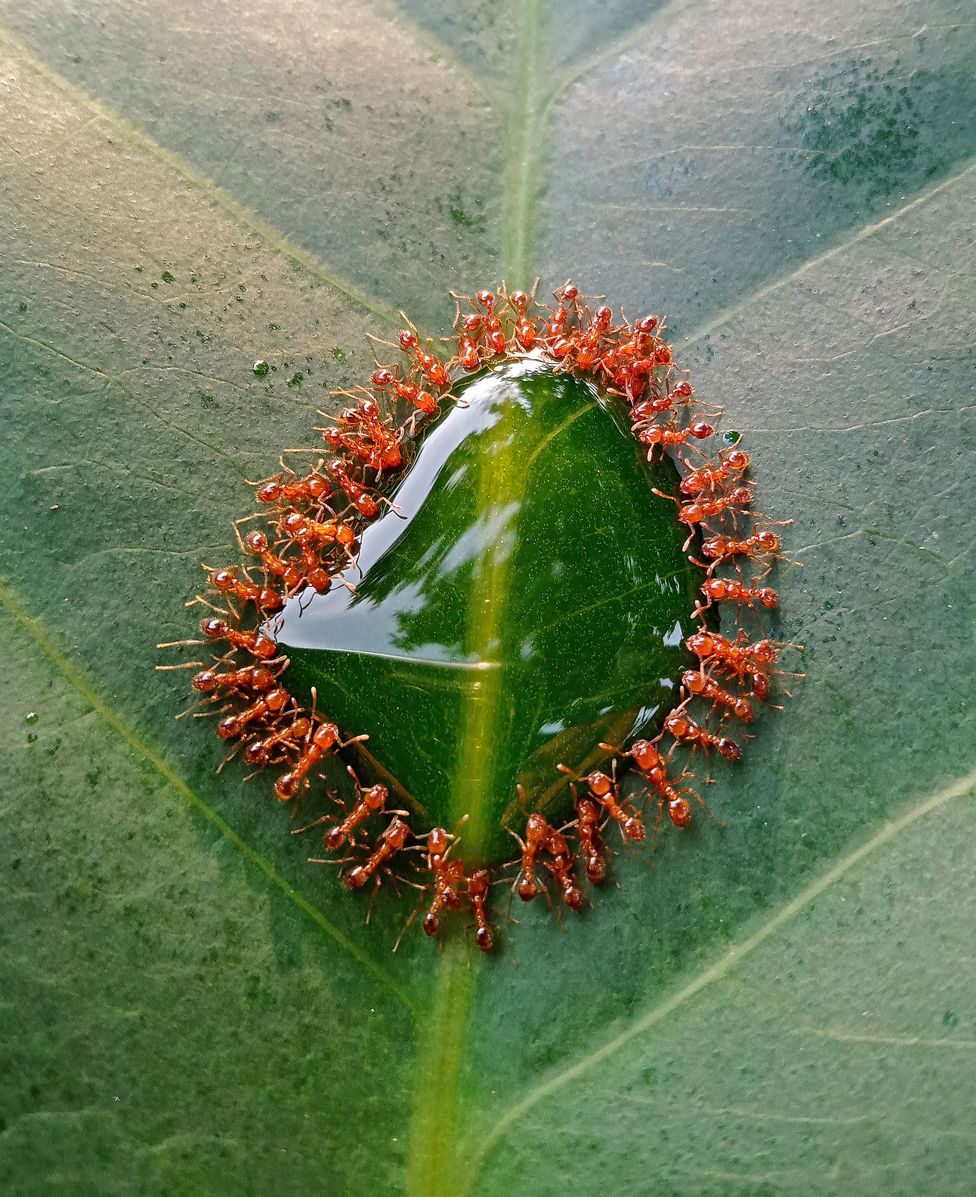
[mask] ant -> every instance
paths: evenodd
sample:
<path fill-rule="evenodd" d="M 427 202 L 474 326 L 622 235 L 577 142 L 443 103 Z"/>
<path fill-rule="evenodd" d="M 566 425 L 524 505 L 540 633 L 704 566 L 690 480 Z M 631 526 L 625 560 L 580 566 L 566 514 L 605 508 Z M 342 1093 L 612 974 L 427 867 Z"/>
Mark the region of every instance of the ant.
<path fill-rule="evenodd" d="M 709 559 L 708 564 L 696 561 L 695 563 L 707 569 L 710 575 L 722 563 L 737 557 L 744 557 L 757 561 L 769 558 L 767 568 L 761 576 L 765 577 L 772 570 L 774 557 L 802 568 L 802 564 L 784 556 L 781 551 L 782 543 L 779 535 L 767 529 L 763 529 L 744 538 L 737 538 L 726 535 L 717 535 L 704 540 L 701 546 L 702 555 Z"/>
<path fill-rule="evenodd" d="M 520 867 L 515 884 L 515 889 L 520 899 L 526 902 L 533 900 L 539 894 L 540 886 L 536 874 L 538 856 L 545 848 L 553 830 L 540 812 L 536 811 L 528 815 L 524 841 L 514 832 L 510 832 L 518 842 L 521 849 Z"/>
<path fill-rule="evenodd" d="M 414 406 L 422 415 L 436 415 L 439 409 L 437 399 L 412 381 L 400 378 L 397 368 L 378 367 L 371 376 L 372 385 L 381 389 L 391 387 L 398 398 Z"/>
<path fill-rule="evenodd" d="M 434 355 L 420 348 L 417 332 L 411 327 L 398 332 L 397 339 L 401 349 L 412 356 L 417 366 L 424 377 L 431 385 L 440 390 L 446 387 L 449 381 L 449 376 L 443 363 Z"/>
<path fill-rule="evenodd" d="M 752 587 L 734 579 L 710 577 L 702 585 L 700 589 L 707 602 L 702 603 L 700 599 L 692 613 L 692 618 L 696 619 L 715 602 L 735 602 L 741 606 L 746 605 L 752 608 L 760 606 L 773 610 L 778 604 L 778 594 L 772 587 Z"/>
<path fill-rule="evenodd" d="M 445 909 L 459 909 L 462 900 L 459 887 L 463 884 L 465 876 L 464 863 L 460 860 L 449 856 L 458 839 L 442 827 L 435 827 L 427 834 L 427 869 L 432 874 L 434 894 L 428 910 L 422 921 L 423 933 L 432 938 L 438 934 L 440 927 L 440 915 Z"/>
<path fill-rule="evenodd" d="M 724 758 L 734 761 L 742 760 L 742 752 L 740 746 L 731 738 L 715 734 L 698 724 L 690 717 L 683 705 L 671 711 L 664 721 L 663 730 L 669 734 L 677 741 L 684 742 L 703 749 L 715 748 Z"/>
<path fill-rule="evenodd" d="M 600 806 L 589 797 L 577 797 L 575 803 L 577 817 L 576 822 L 577 833 L 585 865 L 586 876 L 592 885 L 602 884 L 606 877 L 606 865 L 600 831 L 601 811 Z"/>
<path fill-rule="evenodd" d="M 750 643 L 744 630 L 740 629 L 737 639 L 733 642 L 716 632 L 701 630 L 687 637 L 686 646 L 702 660 L 703 666 L 707 663 L 717 667 L 750 687 L 754 696 L 764 701 L 768 698 L 770 686 L 770 674 L 784 672 L 774 669 L 780 652 L 787 648 L 801 649 L 800 645 L 789 643 L 780 643 L 766 639 Z"/>
<path fill-rule="evenodd" d="M 251 740 L 245 747 L 242 755 L 247 764 L 262 767 L 289 759 L 289 750 L 296 751 L 307 738 L 313 726 L 312 720 L 305 714 L 296 717 L 291 723 L 269 735 Z"/>
<path fill-rule="evenodd" d="M 588 328 L 577 336 L 575 359 L 577 367 L 586 370 L 591 369 L 598 357 L 599 349 L 604 337 L 610 329 L 612 318 L 612 310 L 606 306 L 601 306 L 596 311 L 590 321 Z"/>
<path fill-rule="evenodd" d="M 282 473 L 257 485 L 256 496 L 257 501 L 264 504 L 276 503 L 295 504 L 305 503 L 315 506 L 322 506 L 332 493 L 332 488 L 328 481 L 319 473 L 317 468 L 301 479 L 281 459 Z M 293 481 L 285 481 L 290 477 Z"/>
<path fill-rule="evenodd" d="M 655 448 L 661 448 L 662 452 L 667 448 L 687 447 L 689 438 L 703 440 L 713 435 L 715 430 L 713 426 L 704 421 L 697 421 L 682 430 L 670 425 L 652 424 L 639 432 L 638 439 L 641 443 L 649 445 L 648 460 L 652 460 Z"/>
<path fill-rule="evenodd" d="M 748 469 L 750 462 L 748 453 L 740 449 L 732 449 L 720 452 L 717 464 L 709 463 L 693 470 L 680 481 L 681 494 L 691 497 L 698 496 L 707 491 L 713 491 L 723 486 Z"/>
<path fill-rule="evenodd" d="M 256 719 L 273 718 L 283 713 L 293 700 L 289 692 L 281 687 L 276 687 L 238 713 L 227 716 L 218 723 L 216 731 L 218 737 L 224 740 L 234 739 L 244 731 L 248 724 Z"/>
<path fill-rule="evenodd" d="M 483 333 L 487 345 L 493 355 L 503 354 L 507 346 L 507 340 L 504 333 L 501 322 L 494 310 L 496 299 L 494 293 L 489 290 L 479 290 L 476 295 L 476 302 L 485 312 L 482 322 Z"/>
<path fill-rule="evenodd" d="M 477 946 L 484 952 L 492 951 L 494 939 L 487 911 L 487 899 L 490 887 L 490 877 L 487 869 L 479 869 L 472 872 L 467 879 L 467 891 L 476 928 L 475 939 Z"/>
<path fill-rule="evenodd" d="M 332 722 L 322 721 L 311 724 L 298 759 L 292 768 L 278 779 L 273 790 L 280 801 L 287 801 L 293 799 L 301 789 L 308 785 L 307 774 L 325 758 L 355 743 L 367 740 L 369 735 L 363 734 L 342 742 L 338 726 Z"/>
<path fill-rule="evenodd" d="M 562 833 L 550 827 L 545 847 L 551 858 L 544 865 L 551 872 L 566 905 L 579 913 L 583 904 L 583 895 L 577 884 L 573 869 L 574 859 L 570 851 L 568 841 Z"/>
<path fill-rule="evenodd" d="M 191 683 L 193 689 L 202 694 L 213 695 L 221 689 L 238 691 L 249 690 L 257 693 L 271 690 L 277 680 L 276 674 L 268 667 L 255 665 L 222 672 L 214 669 L 206 669 L 196 674 Z"/>
<path fill-rule="evenodd" d="M 347 766 L 347 771 L 352 779 L 356 792 L 356 799 L 348 813 L 325 833 L 323 842 L 326 849 L 330 851 L 337 851 L 347 841 L 370 816 L 385 812 L 390 790 L 384 785 L 378 783 L 368 787 L 362 786 L 352 766 Z M 292 830 L 292 834 L 300 834 L 326 822 L 335 820 L 333 815 L 327 814 L 304 827 Z M 406 817 L 408 812 L 401 810 L 388 812 Z"/>
<path fill-rule="evenodd" d="M 591 796 L 603 807 L 606 812 L 618 825 L 624 838 L 636 843 L 644 839 L 645 829 L 639 814 L 626 803 L 622 803 L 619 798 L 619 788 L 616 778 L 616 762 L 614 761 L 613 778 L 600 771 L 593 771 L 584 777 L 579 777 L 565 764 L 556 764 L 557 770 L 587 785 Z M 602 743 L 599 747 L 615 751 L 611 746 Z"/>
<path fill-rule="evenodd" d="M 375 519 L 380 510 L 380 501 L 371 490 L 350 477 L 348 470 L 348 465 L 342 458 L 336 458 L 326 467 L 329 473 L 335 478 L 351 504 L 359 515 L 368 520 Z"/>
<path fill-rule="evenodd" d="M 681 550 L 686 552 L 696 533 L 696 525 L 729 511 L 734 515 L 740 510 L 750 508 L 753 497 L 751 489 L 746 485 L 739 485 L 725 495 L 701 498 L 693 502 L 683 503 L 676 496 L 670 495 L 656 488 L 651 488 L 658 496 L 674 502 L 678 505 L 678 521 L 689 526 L 689 534 Z"/>
<path fill-rule="evenodd" d="M 378 887 L 380 883 L 380 872 L 385 869 L 390 860 L 403 849 L 412 833 L 409 825 L 402 820 L 399 815 L 395 815 L 387 827 L 381 834 L 368 857 L 363 863 L 354 867 L 342 876 L 342 882 L 348 889 L 361 889 L 374 876 Z M 324 863 L 315 860 L 313 863 Z"/>
<path fill-rule="evenodd" d="M 200 629 L 207 641 L 226 640 L 236 648 L 243 650 L 260 660 L 269 661 L 277 655 L 278 647 L 275 641 L 260 631 L 241 631 L 230 626 L 226 620 L 219 617 L 208 617 L 201 622 Z M 182 641 L 173 644 L 194 644 L 200 641 Z M 157 647 L 170 647 L 170 644 L 162 644 Z"/>
<path fill-rule="evenodd" d="M 281 581 L 287 593 L 294 593 L 306 584 L 305 574 L 296 562 L 286 560 L 275 554 L 270 548 L 268 539 L 265 533 L 256 529 L 251 531 L 242 540 L 239 525 L 243 520 L 234 522 L 233 527 L 242 551 L 258 557 L 267 574 Z"/>
<path fill-rule="evenodd" d="M 379 474 L 384 470 L 398 471 L 403 465 L 403 456 L 400 446 L 403 435 L 403 429 L 393 432 L 381 419 L 379 406 L 373 397 L 358 400 L 357 409 L 344 409 L 335 419 L 348 429 L 358 429 L 358 433 L 344 432 L 338 427 L 320 430 L 324 441 L 335 451 L 344 450 L 362 462 L 366 468 L 376 470 Z M 336 391 L 333 395 L 346 395 L 344 391 Z"/>
<path fill-rule="evenodd" d="M 632 758 L 639 773 L 649 781 L 658 794 L 658 826 L 666 803 L 669 818 L 675 826 L 682 829 L 688 827 L 692 820 L 692 811 L 685 795 L 691 795 L 704 806 L 704 802 L 696 792 L 689 788 L 680 789 L 668 775 L 666 762 L 654 744 L 644 739 L 635 742 L 629 752 L 624 754 Z M 684 772 L 675 781 L 680 781 L 691 775 Z M 600 744 L 615 751 L 612 746 Z"/>
<path fill-rule="evenodd" d="M 204 564 L 203 568 L 209 571 L 209 583 L 214 590 L 222 594 L 236 597 L 245 602 L 250 602 L 262 612 L 271 613 L 280 611 L 284 605 L 284 598 L 280 593 L 268 587 L 261 587 L 251 581 L 246 571 L 244 579 L 240 578 L 236 570 L 232 568 L 212 569 Z"/>
<path fill-rule="evenodd" d="M 750 723 L 754 717 L 754 708 L 747 698 L 730 694 L 702 670 L 687 670 L 682 674 L 681 683 L 682 687 L 689 695 L 700 698 L 728 711 L 733 716 L 743 722 Z"/>
<path fill-rule="evenodd" d="M 538 339 L 538 329 L 536 324 L 526 316 L 531 302 L 531 297 L 521 290 L 515 290 L 509 298 L 509 302 L 516 316 L 514 335 L 515 341 L 524 352 L 529 352 L 534 346 Z"/>

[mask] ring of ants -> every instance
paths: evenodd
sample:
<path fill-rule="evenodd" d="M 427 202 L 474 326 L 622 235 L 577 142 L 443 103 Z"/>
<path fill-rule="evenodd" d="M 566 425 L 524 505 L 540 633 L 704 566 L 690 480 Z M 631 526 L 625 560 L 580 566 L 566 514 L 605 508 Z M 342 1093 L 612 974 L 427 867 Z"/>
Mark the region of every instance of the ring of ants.
<path fill-rule="evenodd" d="M 321 432 L 326 451 L 303 477 L 281 462 L 281 472 L 255 485 L 261 514 L 233 526 L 247 564 L 207 570 L 208 592 L 190 601 L 211 609 L 199 626 L 203 638 L 162 645 L 214 645 L 212 659 L 158 669 L 196 668 L 191 685 L 209 710 L 221 714 L 215 730 L 252 769 L 275 771 L 274 793 L 281 802 L 296 806 L 330 758 L 366 735 L 344 739 L 342 730 L 321 711 L 304 707 L 282 682 L 288 663 L 273 638 L 274 617 L 291 597 L 306 591 L 325 593 L 355 558 L 360 534 L 381 512 L 385 492 L 410 463 L 414 444 L 441 411 L 459 380 L 509 357 L 541 356 L 553 370 L 586 378 L 627 404 L 633 435 L 651 458 L 666 453 L 678 468 L 678 494 L 653 493 L 676 506 L 677 518 L 702 557 L 688 556 L 704 577 L 686 645 L 699 665 L 682 673 L 678 704 L 667 714 L 657 738 L 633 742 L 626 751 L 601 743 L 613 756 L 609 773 L 597 770 L 579 778 L 564 764 L 573 796 L 573 818 L 555 828 L 538 809 L 527 814 L 517 857 L 492 874 L 486 867 L 469 870 L 453 852 L 459 836 L 439 826 L 418 834 L 407 811 L 390 809 L 386 785 L 362 786 L 351 768 L 356 798 L 298 831 L 326 824 L 324 846 L 343 867 L 341 881 L 348 890 L 376 889 L 385 878 L 397 883 L 392 862 L 408 862 L 425 911 L 421 925 L 428 937 L 437 937 L 447 911 L 469 910 L 478 947 L 488 952 L 496 940 L 488 903 L 493 884 L 505 883 L 526 903 L 553 886 L 562 905 L 579 912 L 585 905 L 583 882 L 597 887 L 608 877 L 608 835 L 614 824 L 626 844 L 646 839 L 645 807 L 651 803 L 655 838 L 665 816 L 676 829 L 688 828 L 698 795 L 688 765 L 697 756 L 705 762 L 704 781 L 711 781 L 709 754 L 737 763 L 743 753 L 729 726 L 752 723 L 757 709 L 788 674 L 777 666 L 781 652 L 801 646 L 749 636 L 741 621 L 747 611 L 761 633 L 760 612 L 777 607 L 778 595 L 765 581 L 783 552 L 779 528 L 791 521 L 774 521 L 754 510 L 749 456 L 730 432 L 711 456 L 719 410 L 704 408 L 675 364 L 659 317 L 615 321 L 609 306 L 591 306 L 570 281 L 553 292 L 554 305 L 537 304 L 534 293 L 480 290 L 473 298 L 457 296 L 453 353 L 448 359 L 435 353 L 409 321 L 397 337 L 398 364 L 377 364 L 368 386 L 334 393 L 350 403 Z M 735 615 L 737 634 L 733 640 L 714 631 L 704 614 L 721 603 Z M 643 803 L 622 791 L 624 763 L 643 781 Z M 680 773 L 673 762 L 677 748 L 684 749 Z M 261 519 L 242 536 L 239 524 Z"/>

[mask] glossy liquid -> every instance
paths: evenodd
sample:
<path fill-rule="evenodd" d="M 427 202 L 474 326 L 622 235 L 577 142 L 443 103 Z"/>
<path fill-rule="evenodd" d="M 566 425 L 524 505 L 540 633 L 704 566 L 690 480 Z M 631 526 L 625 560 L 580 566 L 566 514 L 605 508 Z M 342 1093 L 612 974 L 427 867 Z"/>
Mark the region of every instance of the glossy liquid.
<path fill-rule="evenodd" d="M 453 826 L 467 813 L 462 854 L 470 860 L 512 856 L 513 842 L 504 827 L 519 825 L 516 783 L 525 786 L 530 807 L 570 807 L 569 790 L 554 768 L 560 760 L 581 772 L 600 761 L 599 740 L 617 743 L 655 727 L 658 712 L 673 705 L 677 678 L 687 659 L 682 645 L 696 594 L 695 572 L 681 552 L 682 535 L 672 505 L 649 493 L 652 485 L 673 491 L 676 477 L 670 461 L 649 466 L 638 446 L 591 384 L 532 359 L 504 364 L 463 386 L 463 406 L 454 407 L 428 432 L 409 471 L 390 497 L 396 505 L 364 531 L 357 568 L 344 575 L 356 593 L 338 585 L 328 594 L 291 600 L 276 638 L 292 659 L 288 683 L 297 694 L 316 687 L 318 707 L 352 732 L 369 732 L 367 751 L 426 822 Z"/>

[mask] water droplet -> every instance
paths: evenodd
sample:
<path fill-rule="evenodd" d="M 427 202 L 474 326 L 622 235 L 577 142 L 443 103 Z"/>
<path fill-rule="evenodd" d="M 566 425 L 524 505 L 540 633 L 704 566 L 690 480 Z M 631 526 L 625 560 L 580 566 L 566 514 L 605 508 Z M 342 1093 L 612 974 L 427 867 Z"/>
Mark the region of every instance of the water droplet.
<path fill-rule="evenodd" d="M 347 355 L 340 347 L 336 346 L 331 351 L 331 355 L 333 359 L 340 363 L 345 363 L 347 360 Z"/>
<path fill-rule="evenodd" d="M 32 711 L 25 715 L 25 722 L 29 724 L 36 724 L 39 719 L 38 713 Z"/>
<path fill-rule="evenodd" d="M 722 438 L 723 442 L 728 445 L 735 445 L 741 438 L 741 433 L 733 430 L 729 430 L 723 433 Z"/>
<path fill-rule="evenodd" d="M 269 373 L 270 367 L 268 362 L 263 359 L 258 359 L 253 362 L 252 369 L 253 373 L 259 377 L 264 377 Z"/>

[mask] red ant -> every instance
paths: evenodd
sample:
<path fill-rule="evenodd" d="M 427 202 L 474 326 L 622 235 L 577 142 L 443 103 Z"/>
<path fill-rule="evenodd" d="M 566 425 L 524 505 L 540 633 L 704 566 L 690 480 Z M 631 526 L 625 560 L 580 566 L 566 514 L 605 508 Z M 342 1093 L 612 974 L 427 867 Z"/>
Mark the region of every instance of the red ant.
<path fill-rule="evenodd" d="M 243 757 L 247 764 L 263 767 L 275 761 L 287 759 L 288 749 L 297 750 L 299 745 L 305 741 L 313 726 L 312 720 L 306 715 L 299 715 L 289 724 L 268 735 L 251 740 L 244 748 Z M 280 750 L 282 757 L 277 756 Z"/>
<path fill-rule="evenodd" d="M 299 478 L 285 466 L 283 473 L 257 485 L 256 496 L 258 502 L 266 504 L 274 503 L 322 505 L 330 496 L 332 489 L 328 481 L 315 469 L 303 478 Z M 285 481 L 285 476 L 290 476 L 294 481 Z"/>
<path fill-rule="evenodd" d="M 551 872 L 562 895 L 564 903 L 577 912 L 582 909 L 583 895 L 577 884 L 573 869 L 574 860 L 566 838 L 560 831 L 550 828 L 545 847 L 550 856 L 549 860 L 544 862 L 547 869 Z"/>
<path fill-rule="evenodd" d="M 202 634 L 210 641 L 226 640 L 236 648 L 246 651 L 260 660 L 270 660 L 278 654 L 277 643 L 260 631 L 241 631 L 231 627 L 226 620 L 216 617 L 207 617 L 200 625 Z M 194 641 L 176 642 L 179 643 L 199 643 Z M 168 647 L 168 645 L 161 645 L 158 647 Z"/>
<path fill-rule="evenodd" d="M 539 892 L 540 887 L 536 876 L 537 858 L 544 849 L 553 830 L 539 811 L 529 814 L 526 825 L 525 841 L 514 832 L 511 833 L 518 842 L 521 849 L 520 870 L 516 879 L 515 888 L 521 900 L 527 902 L 533 900 Z"/>
<path fill-rule="evenodd" d="M 724 561 L 740 556 L 759 561 L 764 558 L 778 558 L 802 567 L 802 563 L 793 561 L 781 554 L 782 541 L 777 534 L 767 529 L 763 529 L 744 538 L 737 538 L 726 535 L 717 535 L 704 540 L 701 546 L 702 555 L 710 560 L 706 567 L 710 574 Z M 766 570 L 762 576 L 766 576 L 773 567 L 770 559 Z"/>
<path fill-rule="evenodd" d="M 485 952 L 491 951 L 494 943 L 493 935 L 487 911 L 487 899 L 490 887 L 490 877 L 487 869 L 477 869 L 467 877 L 467 890 L 476 927 L 475 940 L 479 949 Z"/>
<path fill-rule="evenodd" d="M 466 371 L 470 372 L 478 369 L 480 365 L 480 356 L 477 344 L 471 337 L 461 334 L 458 339 L 458 362 Z"/>
<path fill-rule="evenodd" d="M 274 791 L 279 800 L 287 801 L 295 797 L 301 788 L 307 785 L 307 774 L 325 758 L 354 743 L 365 741 L 370 737 L 364 734 L 342 742 L 338 726 L 331 722 L 324 721 L 311 725 L 298 759 L 291 770 L 282 775 L 275 784 Z"/>
<path fill-rule="evenodd" d="M 356 435 L 342 431 L 340 427 L 322 430 L 323 440 L 335 451 L 344 450 L 361 461 L 366 467 L 378 471 L 400 469 L 403 464 L 403 457 L 400 445 L 402 430 L 394 432 L 381 420 L 379 405 L 370 397 L 359 401 L 357 408 L 343 410 L 336 419 L 348 428 L 357 428 Z M 346 393 L 340 391 L 333 394 L 340 395 Z"/>
<path fill-rule="evenodd" d="M 584 777 L 579 777 L 565 764 L 556 764 L 557 770 L 587 785 L 592 796 L 618 824 L 624 837 L 634 842 L 642 841 L 646 832 L 639 814 L 628 805 L 619 800 L 619 790 L 615 775 L 615 764 L 613 778 L 600 771 L 593 771 Z M 612 746 L 601 744 L 601 748 L 608 748 L 613 751 Z"/>
<path fill-rule="evenodd" d="M 258 557 L 268 575 L 280 580 L 289 594 L 302 588 L 306 583 L 306 576 L 297 563 L 283 559 L 270 550 L 268 539 L 265 533 L 257 529 L 252 530 L 242 541 L 238 524 L 245 521 L 238 521 L 233 524 L 235 533 L 242 550 Z"/>
<path fill-rule="evenodd" d="M 517 289 L 509 296 L 509 301 L 516 315 L 514 335 L 517 345 L 525 352 L 529 352 L 534 346 L 538 338 L 538 329 L 535 323 L 526 316 L 531 301 L 529 296 Z"/>
<path fill-rule="evenodd" d="M 383 389 L 391 386 L 398 398 L 413 405 L 421 414 L 432 415 L 437 414 L 439 407 L 436 398 L 411 381 L 400 378 L 395 368 L 380 367 L 373 372 L 371 379 L 373 386 Z"/>
<path fill-rule="evenodd" d="M 604 337 L 609 331 L 612 319 L 612 310 L 606 306 L 600 306 L 593 316 L 586 331 L 578 335 L 575 346 L 575 361 L 578 368 L 586 370 L 591 369 L 597 359 L 600 347 Z"/>
<path fill-rule="evenodd" d="M 442 827 L 435 827 L 427 834 L 427 868 L 433 876 L 434 896 L 422 922 L 424 933 L 429 937 L 437 936 L 440 926 L 440 916 L 443 910 L 460 908 L 461 902 L 460 887 L 463 883 L 465 874 L 463 861 L 450 857 L 450 852 L 457 839 Z"/>
<path fill-rule="evenodd" d="M 705 491 L 715 490 L 725 485 L 737 475 L 742 473 L 749 467 L 750 461 L 748 453 L 739 449 L 732 449 L 719 454 L 718 464 L 706 464 L 692 471 L 681 480 L 680 487 L 682 494 L 692 497 L 700 495 Z"/>
<path fill-rule="evenodd" d="M 193 689 L 202 694 L 213 695 L 219 690 L 250 690 L 254 692 L 261 692 L 271 690 L 277 680 L 277 675 L 265 666 L 248 666 L 239 669 L 222 672 L 212 669 L 203 670 L 195 675 L 191 683 Z"/>
<path fill-rule="evenodd" d="M 682 706 L 671 711 L 664 722 L 664 730 L 675 739 L 704 749 L 715 748 L 726 760 L 741 761 L 742 754 L 740 746 L 732 739 L 711 732 L 694 721 Z"/>
<path fill-rule="evenodd" d="M 482 324 L 485 341 L 492 354 L 497 355 L 505 352 L 507 342 L 501 322 L 494 310 L 496 299 L 494 293 L 488 290 L 477 291 L 476 300 L 478 305 L 484 309 L 485 313 Z"/>
<path fill-rule="evenodd" d="M 245 602 L 250 602 L 261 611 L 271 613 L 280 611 L 284 605 L 284 598 L 280 593 L 268 587 L 261 587 L 252 582 L 244 572 L 246 580 L 240 578 L 235 569 L 229 568 L 213 569 L 204 565 L 209 571 L 209 581 L 213 589 L 225 595 L 236 597 Z"/>
<path fill-rule="evenodd" d="M 299 545 L 317 546 L 335 543 L 347 550 L 351 550 L 355 544 L 355 530 L 348 524 L 337 519 L 324 522 L 317 521 L 297 511 L 291 511 L 278 523 L 278 531 L 282 538 Z"/>
<path fill-rule="evenodd" d="M 670 495 L 656 488 L 651 488 L 658 496 L 674 502 L 678 505 L 678 521 L 689 526 L 689 534 L 683 546 L 683 551 L 687 550 L 695 536 L 695 526 L 729 511 L 733 513 L 746 509 L 752 504 L 753 495 L 748 486 L 743 485 L 736 487 L 726 495 L 700 499 L 689 503 L 682 503 L 676 496 Z"/>
<path fill-rule="evenodd" d="M 365 820 L 371 816 L 385 811 L 385 804 L 389 797 L 389 790 L 385 785 L 377 784 L 363 788 L 353 768 L 347 766 L 347 771 L 352 779 L 356 790 L 356 799 L 348 813 L 325 833 L 323 842 L 326 849 L 336 851 L 350 838 Z M 300 834 L 327 821 L 334 820 L 334 816 L 326 814 L 305 827 L 293 830 L 291 834 Z M 387 812 L 407 816 L 407 811 Z"/>
<path fill-rule="evenodd" d="M 240 712 L 227 716 L 218 723 L 216 731 L 219 738 L 226 740 L 235 739 L 254 719 L 273 718 L 281 714 L 293 700 L 289 692 L 281 687 L 276 687 L 268 692 L 262 697 Z"/>
<path fill-rule="evenodd" d="M 709 663 L 735 677 L 744 685 L 749 685 L 755 697 L 765 701 L 769 695 L 769 676 L 778 659 L 779 653 L 785 648 L 800 648 L 799 644 L 779 643 L 766 639 L 750 643 L 744 630 L 740 630 L 737 640 L 733 642 L 716 632 L 698 631 L 686 639 L 686 646 L 705 663 Z"/>
<path fill-rule="evenodd" d="M 651 446 L 648 452 L 648 460 L 652 460 L 655 447 L 663 449 L 687 446 L 689 438 L 703 440 L 713 435 L 715 430 L 713 426 L 704 421 L 698 421 L 683 429 L 678 429 L 673 426 L 654 424 L 640 431 L 638 438 L 642 443 Z"/>
<path fill-rule="evenodd" d="M 372 491 L 349 476 L 347 463 L 342 458 L 337 458 L 327 465 L 328 471 L 337 481 L 351 504 L 359 515 L 368 520 L 376 518 L 380 510 L 380 502 Z"/>
<path fill-rule="evenodd" d="M 577 817 L 576 822 L 577 832 L 585 865 L 586 875 L 591 884 L 601 884 L 606 878 L 606 867 L 600 833 L 601 810 L 599 805 L 587 796 L 576 800 L 575 805 Z"/>
<path fill-rule="evenodd" d="M 737 580 L 711 577 L 701 585 L 701 592 L 708 601 L 703 604 L 700 599 L 691 616 L 696 619 L 714 602 L 734 602 L 754 608 L 759 605 L 768 609 L 776 608 L 779 600 L 777 592 L 770 587 L 751 587 Z"/>
<path fill-rule="evenodd" d="M 682 674 L 681 685 L 690 695 L 700 698 L 726 710 L 741 721 L 748 723 L 754 719 L 754 709 L 751 703 L 745 698 L 731 694 L 720 686 L 716 681 L 701 670 L 688 670 Z"/>
<path fill-rule="evenodd" d="M 350 889 L 360 889 L 373 877 L 379 885 L 379 874 L 393 857 L 404 848 L 412 832 L 408 825 L 397 814 L 382 833 L 368 857 L 363 863 L 354 867 L 342 877 L 343 884 Z"/>
<path fill-rule="evenodd" d="M 668 776 L 666 762 L 654 744 L 644 739 L 635 742 L 629 752 L 624 754 L 632 758 L 638 771 L 647 779 L 658 793 L 658 822 L 666 803 L 669 818 L 676 827 L 685 828 L 692 822 L 692 809 L 685 796 L 689 794 L 704 806 L 700 796 L 690 788 L 680 789 Z M 683 772 L 679 781 L 690 775 Z M 615 751 L 610 745 L 600 745 Z"/>
<path fill-rule="evenodd" d="M 411 354 L 424 377 L 431 385 L 438 389 L 442 389 L 448 385 L 449 376 L 443 363 L 434 355 L 421 349 L 416 331 L 412 328 L 399 331 L 397 338 L 400 348 L 405 352 Z"/>

